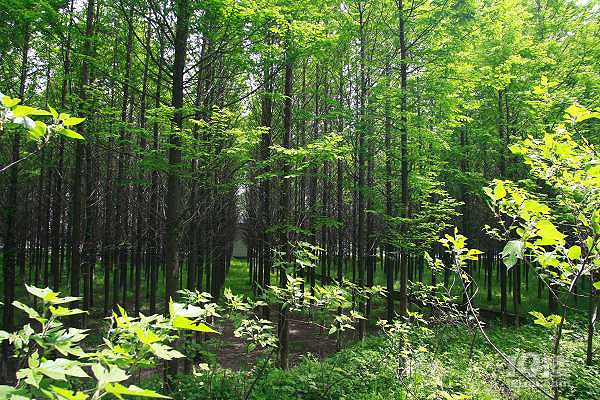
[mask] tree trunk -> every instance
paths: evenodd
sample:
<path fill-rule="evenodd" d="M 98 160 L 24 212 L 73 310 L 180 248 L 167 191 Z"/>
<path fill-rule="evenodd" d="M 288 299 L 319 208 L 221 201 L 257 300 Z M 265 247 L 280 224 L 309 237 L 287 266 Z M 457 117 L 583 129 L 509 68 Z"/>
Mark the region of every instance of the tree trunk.
<path fill-rule="evenodd" d="M 400 130 L 401 152 L 401 201 L 400 218 L 408 218 L 409 202 L 409 189 L 408 180 L 409 176 L 408 153 L 407 103 L 407 83 L 408 73 L 407 64 L 408 60 L 407 53 L 407 46 L 405 38 L 405 13 L 403 0 L 397 0 L 398 20 L 398 31 L 400 46 L 400 75 L 401 80 L 400 85 Z M 408 305 L 407 290 L 407 253 L 405 248 L 401 251 L 400 280 L 400 315 L 406 315 Z M 401 232 L 404 238 L 408 231 L 408 227 L 406 223 L 402 223 L 401 228 Z"/>
<path fill-rule="evenodd" d="M 279 284 L 281 288 L 287 287 L 287 267 L 292 263 L 293 257 L 293 252 L 291 247 L 289 231 L 289 214 L 291 191 L 289 179 L 285 178 L 289 173 L 289 167 L 285 160 L 282 170 L 283 179 L 281 179 L 280 202 L 280 219 L 279 223 L 283 226 L 280 240 L 284 255 L 285 261 L 284 267 L 280 272 L 280 277 Z M 284 92 L 283 125 L 283 131 L 282 146 L 285 148 L 290 148 L 291 134 L 292 105 L 293 71 L 293 61 L 291 58 L 290 51 L 288 48 L 286 56 Z M 280 365 L 282 369 L 288 369 L 289 347 L 289 339 L 288 312 L 287 305 L 283 304 L 280 308 L 279 313 L 279 327 L 278 325 L 280 348 Z"/>
<path fill-rule="evenodd" d="M 365 190 L 365 165 L 366 151 L 365 134 L 367 121 L 366 120 L 366 98 L 367 86 L 365 68 L 366 61 L 365 52 L 366 43 L 365 32 L 365 23 L 364 19 L 365 15 L 365 4 L 359 0 L 359 29 L 360 51 L 360 82 L 359 103 L 360 123 L 358 135 L 358 176 L 357 223 L 357 260 L 358 284 L 360 288 L 364 288 L 365 284 L 365 270 L 366 236 L 365 221 L 366 217 L 364 192 Z M 363 318 L 359 322 L 358 337 L 360 341 L 364 338 L 366 333 L 366 322 Z M 363 314 L 365 306 L 362 295 L 358 302 L 358 312 Z"/>
<path fill-rule="evenodd" d="M 263 279 L 261 283 L 263 289 L 270 285 L 271 261 L 271 235 L 269 231 L 271 223 L 271 210 L 270 206 L 271 188 L 271 182 L 269 177 L 262 180 L 261 189 L 261 208 L 262 224 L 261 228 L 263 257 Z M 270 148 L 272 140 L 271 132 L 272 118 L 272 102 L 273 86 L 272 67 L 270 62 L 265 61 L 263 73 L 264 85 L 265 92 L 262 99 L 261 106 L 261 126 L 267 128 L 262 137 L 260 148 L 260 156 L 261 160 L 268 160 L 270 156 Z M 269 306 L 263 307 L 263 319 L 269 319 Z"/>

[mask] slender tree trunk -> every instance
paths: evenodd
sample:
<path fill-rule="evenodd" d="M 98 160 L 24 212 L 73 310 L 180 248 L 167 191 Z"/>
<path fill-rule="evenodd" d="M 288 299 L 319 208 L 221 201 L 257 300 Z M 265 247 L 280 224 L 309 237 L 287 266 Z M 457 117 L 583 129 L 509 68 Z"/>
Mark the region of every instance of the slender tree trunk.
<path fill-rule="evenodd" d="M 262 182 L 261 187 L 261 208 L 262 224 L 261 228 L 263 257 L 263 273 L 261 285 L 264 289 L 270 285 L 271 262 L 271 235 L 269 231 L 271 223 L 271 208 L 270 204 L 271 192 L 271 182 L 269 178 L 265 178 Z M 261 160 L 268 160 L 270 156 L 270 148 L 272 141 L 271 131 L 272 119 L 272 102 L 273 86 L 272 67 L 270 62 L 265 61 L 263 75 L 265 92 L 263 95 L 261 107 L 261 126 L 269 129 L 263 134 L 260 147 L 260 153 Z M 269 306 L 263 307 L 263 319 L 269 319 Z"/>
<path fill-rule="evenodd" d="M 398 31 L 400 46 L 400 129 L 401 165 L 401 201 L 400 218 L 408 218 L 409 202 L 409 189 L 408 180 L 409 176 L 408 153 L 407 102 L 407 91 L 408 65 L 407 46 L 405 36 L 405 13 L 403 0 L 397 0 L 398 20 Z M 403 248 L 401 253 L 400 278 L 400 315 L 406 315 L 408 305 L 407 290 L 407 250 Z M 402 223 L 401 228 L 402 235 L 405 236 L 408 231 L 408 227 L 406 223 Z"/>
<path fill-rule="evenodd" d="M 176 297 L 179 281 L 178 241 L 181 228 L 180 211 L 181 182 L 177 169 L 182 161 L 181 146 L 181 138 L 177 132 L 171 134 L 169 138 L 170 147 L 169 152 L 169 170 L 167 180 L 166 213 L 166 238 L 165 252 L 166 286 L 165 309 L 168 309 L 169 300 Z M 189 27 L 190 13 L 189 0 L 176 0 L 175 5 L 176 24 L 175 33 L 172 96 L 172 105 L 175 109 L 173 121 L 176 129 L 181 130 L 183 126 L 183 115 L 182 110 L 184 98 L 184 74 L 186 59 L 187 42 L 189 33 Z M 177 360 L 169 362 L 169 371 L 172 375 L 177 372 Z"/>
<path fill-rule="evenodd" d="M 82 239 L 81 235 L 82 213 L 82 177 L 83 161 L 85 146 L 81 141 L 76 142 L 75 157 L 75 161 L 73 173 L 71 232 L 71 250 L 70 259 L 71 263 L 70 274 L 70 287 L 72 296 L 79 297 L 80 293 L 81 269 L 81 247 Z M 94 0 L 88 0 L 86 19 L 84 54 L 90 56 L 91 52 L 94 16 Z M 87 87 L 89 83 L 90 69 L 88 58 L 84 58 L 82 65 L 82 69 L 80 93 L 81 100 L 85 104 L 87 97 Z M 80 318 L 77 316 L 73 316 L 71 324 L 76 325 L 80 324 Z M 79 129 L 83 136 L 85 136 L 85 124 L 81 124 Z M 71 307 L 78 307 L 77 302 L 73 302 Z"/>
<path fill-rule="evenodd" d="M 125 69 L 122 94 L 121 119 L 122 125 L 119 136 L 120 145 L 119 143 L 120 152 L 117 170 L 117 186 L 116 219 L 115 239 L 117 246 L 117 261 L 118 269 L 114 275 L 115 283 L 113 289 L 115 307 L 119 301 L 119 292 L 122 291 L 122 305 L 126 308 L 127 298 L 127 273 L 129 253 L 129 239 L 127 234 L 129 222 L 129 185 L 125 176 L 125 172 L 128 162 L 128 147 L 127 143 L 129 135 L 125 126 L 128 121 L 128 107 L 130 101 L 130 86 L 133 43 L 133 26 L 129 23 L 126 46 L 126 52 Z M 133 15 L 132 8 L 129 16 Z"/>
<path fill-rule="evenodd" d="M 152 171 L 151 186 L 150 209 L 150 220 L 149 224 L 152 231 L 151 250 L 149 289 L 149 308 L 150 314 L 155 314 L 157 300 L 156 295 L 158 283 L 160 245 L 160 235 L 159 208 L 160 197 L 159 194 L 159 173 L 156 169 Z M 159 67 L 156 80 L 155 101 L 155 108 L 159 108 L 161 101 L 162 68 Z M 160 133 L 158 122 L 153 123 L 153 148 L 154 152 L 159 153 Z M 159 38 L 159 63 L 162 63 L 164 50 L 162 35 Z"/>
<path fill-rule="evenodd" d="M 136 220 L 137 224 L 136 229 L 136 246 L 134 262 L 135 263 L 134 294 L 134 306 L 135 316 L 141 311 L 141 278 L 143 258 L 144 242 L 144 231 L 146 211 L 146 207 L 143 188 L 141 184 L 138 184 L 136 196 Z M 146 127 L 146 99 L 148 88 L 148 76 L 150 53 L 151 27 L 148 21 L 146 28 L 146 32 L 145 47 L 147 52 L 145 56 L 144 63 L 142 81 L 142 90 L 140 100 L 140 105 L 139 126 L 144 131 Z M 147 146 L 146 136 L 143 133 L 140 138 L 140 150 L 145 153 Z M 145 175 L 141 169 L 138 178 L 141 182 L 145 179 Z"/>
<path fill-rule="evenodd" d="M 391 141 L 392 137 L 392 127 L 391 106 L 390 101 L 388 96 L 386 96 L 385 105 L 385 119 L 384 123 L 385 135 L 385 169 L 386 173 L 385 188 L 385 213 L 388 219 L 393 217 L 393 213 L 392 172 L 392 145 Z M 392 226 L 388 223 L 386 227 L 385 251 L 384 256 L 384 268 L 386 276 L 387 298 L 387 317 L 388 321 L 392 321 L 394 317 L 394 276 L 393 259 L 392 255 L 393 249 L 391 243 Z M 386 67 L 387 84 L 389 89 L 390 83 L 391 67 L 388 63 Z"/>
<path fill-rule="evenodd" d="M 289 213 L 291 193 L 291 186 L 288 178 L 283 178 L 281 181 L 282 186 L 280 192 L 280 225 L 283 226 L 280 240 L 283 250 L 285 260 L 285 266 L 280 272 L 280 277 L 279 284 L 281 288 L 287 287 L 287 266 L 292 263 L 293 255 L 288 227 L 289 222 Z M 291 136 L 292 103 L 293 73 L 293 60 L 291 59 L 290 50 L 288 49 L 286 55 L 284 90 L 283 131 L 282 146 L 285 148 L 290 148 Z M 278 325 L 280 348 L 280 365 L 282 369 L 288 369 L 289 347 L 289 333 L 288 312 L 287 305 L 283 304 L 280 308 L 279 313 L 279 327 Z M 289 175 L 289 165 L 284 161 L 282 172 L 284 177 Z"/>
<path fill-rule="evenodd" d="M 366 45 L 365 30 L 365 3 L 359 0 L 359 29 L 360 51 L 360 82 L 359 103 L 360 123 L 358 135 L 358 182 L 357 217 L 358 221 L 357 230 L 357 260 L 358 284 L 361 289 L 365 286 L 365 271 L 366 237 L 365 220 L 366 218 L 364 193 L 365 189 L 365 169 L 366 147 L 365 135 L 367 121 L 366 120 L 366 97 L 367 87 L 365 67 L 366 62 L 365 49 Z M 366 321 L 362 319 L 359 322 L 358 337 L 360 341 L 365 337 L 366 331 Z M 358 302 L 359 313 L 363 314 L 365 306 L 362 295 Z"/>

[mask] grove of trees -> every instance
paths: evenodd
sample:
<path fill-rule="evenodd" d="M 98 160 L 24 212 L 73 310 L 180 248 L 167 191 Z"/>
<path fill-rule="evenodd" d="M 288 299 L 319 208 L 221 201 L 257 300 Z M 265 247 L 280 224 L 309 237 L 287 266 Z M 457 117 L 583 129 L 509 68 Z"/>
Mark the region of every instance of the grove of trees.
<path fill-rule="evenodd" d="M 583 307 L 588 341 L 587 364 L 593 365 L 598 281 L 596 247 L 599 174 L 589 169 L 598 164 L 600 88 L 600 5 L 596 0 L 202 0 L 0 0 L 0 207 L 3 331 L 14 332 L 24 323 L 12 302 L 35 295 L 23 285 L 51 288 L 77 298 L 68 304 L 90 313 L 68 313 L 67 327 L 95 329 L 100 318 L 169 312 L 171 301 L 182 301 L 181 290 L 208 292 L 215 303 L 233 301 L 226 282 L 234 263 L 234 245 L 244 247 L 247 284 L 253 298 L 276 296 L 274 304 L 251 303 L 257 318 L 276 321 L 279 367 L 289 369 L 289 317 L 305 308 L 294 290 L 307 294 L 306 305 L 334 304 L 332 332 L 348 323 L 360 341 L 375 329 L 370 323 L 379 316 L 389 322 L 413 318 L 421 286 L 447 289 L 465 314 L 483 307 L 506 325 L 526 323 L 528 311 L 543 307 L 536 319 L 556 330 L 556 358 L 568 306 Z M 332 303 L 333 294 L 320 292 L 334 283 L 351 289 L 352 314 L 343 320 L 343 303 Z M 9 360 L 13 351 L 3 342 L 3 380 L 10 383 L 16 367 Z M 478 252 L 464 253 L 454 226 Z M 170 360 L 169 372 L 178 372 L 177 362 L 155 353 L 158 358 Z M 392 325 L 382 325 L 384 332 L 399 334 Z M 382 306 L 375 294 L 386 293 Z"/>

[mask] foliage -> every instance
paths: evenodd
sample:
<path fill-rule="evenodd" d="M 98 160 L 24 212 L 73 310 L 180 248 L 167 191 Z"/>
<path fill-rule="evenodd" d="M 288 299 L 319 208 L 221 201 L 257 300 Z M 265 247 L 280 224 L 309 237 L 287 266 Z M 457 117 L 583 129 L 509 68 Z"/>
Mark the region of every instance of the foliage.
<path fill-rule="evenodd" d="M 538 186 L 531 187 L 533 183 L 529 180 L 519 183 L 497 180 L 486 191 L 499 222 L 500 228 L 488 228 L 489 233 L 500 239 L 509 240 L 502 253 L 504 262 L 510 269 L 518 259 L 532 259 L 539 266 L 541 275 L 551 283 L 569 288 L 582 276 L 588 276 L 600 266 L 597 255 L 600 236 L 600 193 L 598 189 L 600 180 L 600 160 L 593 145 L 586 143 L 579 144 L 572 137 L 567 125 L 560 125 L 552 132 L 546 133 L 542 139 L 529 138 L 510 147 L 512 152 L 522 156 Z M 566 120 L 574 125 L 593 117 L 594 113 L 573 105 L 567 109 Z"/>
<path fill-rule="evenodd" d="M 0 331 L 0 341 L 5 341 L 11 346 L 15 361 L 20 367 L 16 374 L 17 382 L 14 387 L 0 386 L 4 398 L 18 400 L 42 397 L 59 400 L 72 400 L 99 399 L 111 394 L 119 398 L 123 395 L 158 398 L 169 398 L 152 391 L 140 388 L 134 385 L 124 386 L 124 382 L 138 369 L 155 367 L 158 361 L 182 358 L 182 354 L 170 345 L 177 337 L 180 330 L 191 330 L 210 333 L 216 332 L 201 321 L 203 314 L 196 309 L 182 304 L 170 302 L 170 317 L 159 315 L 130 317 L 122 307 L 110 317 L 110 327 L 101 345 L 91 352 L 85 350 L 84 340 L 89 334 L 87 330 L 64 326 L 60 318 L 85 313 L 82 309 L 64 307 L 63 305 L 79 301 L 79 297 L 61 297 L 59 292 L 26 285 L 27 292 L 41 300 L 41 312 L 15 300 L 13 305 L 25 312 L 35 324 L 27 323 L 19 331 L 12 333 Z"/>
<path fill-rule="evenodd" d="M 70 128 L 83 122 L 86 118 L 77 118 L 65 113 L 59 113 L 50 106 L 49 111 L 19 104 L 22 100 L 9 97 L 0 93 L 0 132 L 5 126 L 9 127 L 22 126 L 27 130 L 29 138 L 41 145 L 46 144 L 56 133 L 72 139 L 84 140 L 84 137 Z M 35 120 L 31 117 L 53 117 L 48 123 L 38 119 Z"/>

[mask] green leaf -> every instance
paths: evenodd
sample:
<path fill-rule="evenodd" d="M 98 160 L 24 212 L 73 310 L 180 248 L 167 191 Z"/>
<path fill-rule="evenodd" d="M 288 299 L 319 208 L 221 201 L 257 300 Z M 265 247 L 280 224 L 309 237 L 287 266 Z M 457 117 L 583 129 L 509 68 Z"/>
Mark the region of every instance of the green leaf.
<path fill-rule="evenodd" d="M 69 303 L 80 300 L 83 298 L 81 297 L 76 297 L 68 296 L 66 297 L 55 297 L 51 298 L 48 302 L 52 304 L 62 304 Z"/>
<path fill-rule="evenodd" d="M 501 254 L 502 256 L 503 262 L 507 268 L 507 269 L 511 269 L 516 264 L 518 259 L 522 259 L 524 251 L 524 242 L 517 240 L 512 240 L 507 243 L 504 248 Z"/>
<path fill-rule="evenodd" d="M 65 128 L 60 131 L 60 133 L 67 137 L 79 140 L 85 140 L 85 138 L 83 136 L 76 132 L 72 130 Z"/>
<path fill-rule="evenodd" d="M 47 288 L 43 289 L 32 286 L 25 284 L 26 290 L 32 295 L 41 299 L 45 302 L 47 302 L 51 299 L 53 299 L 57 297 L 59 293 L 58 292 L 54 292 L 49 288 Z"/>
<path fill-rule="evenodd" d="M 142 397 L 157 398 L 164 398 L 169 399 L 170 397 L 162 395 L 156 392 L 138 387 L 134 385 L 130 385 L 128 388 L 118 383 L 114 384 L 110 383 L 105 386 L 105 391 L 114 395 L 120 399 L 122 399 L 121 395 L 125 395 Z"/>
<path fill-rule="evenodd" d="M 49 308 L 50 312 L 54 315 L 58 317 L 68 316 L 81 314 L 85 313 L 89 313 L 88 312 L 80 309 L 74 308 L 76 309 L 71 309 L 64 307 L 60 306 L 56 307 L 51 305 Z"/>
<path fill-rule="evenodd" d="M 596 165 L 595 165 L 588 169 L 587 173 L 591 176 L 594 177 L 600 177 L 600 164 Z"/>
<path fill-rule="evenodd" d="M 539 202 L 535 200 L 528 199 L 523 202 L 523 205 L 525 209 L 529 212 L 537 214 L 547 214 L 550 212 L 550 208 L 546 205 Z"/>
<path fill-rule="evenodd" d="M 41 318 L 41 317 L 38 312 L 34 309 L 16 300 L 12 302 L 13 306 L 23 311 L 28 314 L 29 318 L 38 320 L 37 319 Z"/>
<path fill-rule="evenodd" d="M 494 199 L 496 200 L 500 200 L 505 197 L 506 197 L 507 193 L 503 183 L 502 182 L 498 182 L 496 186 L 494 188 Z"/>
<path fill-rule="evenodd" d="M 10 386 L 4 385 L 0 385 L 0 398 L 3 399 L 8 399 L 10 395 L 16 392 L 18 390 L 15 388 Z"/>
<path fill-rule="evenodd" d="M 103 387 L 109 383 L 121 382 L 129 378 L 125 371 L 121 369 L 117 366 L 112 364 L 110 365 L 108 371 L 105 367 L 98 363 L 91 365 L 92 372 L 97 379 L 99 387 Z"/>
<path fill-rule="evenodd" d="M 48 108 L 50 112 L 54 119 L 58 119 L 59 114 L 58 113 L 53 107 L 49 106 L 48 107 Z"/>
<path fill-rule="evenodd" d="M 83 392 L 80 391 L 76 393 L 70 390 L 62 388 L 55 386 L 51 386 L 51 390 L 59 397 L 59 400 L 65 399 L 66 400 L 84 400 L 88 398 L 88 395 Z"/>
<path fill-rule="evenodd" d="M 28 106 L 21 105 L 17 105 L 12 111 L 13 111 L 13 115 L 16 117 L 22 117 L 30 115 L 40 116 L 44 116 L 51 115 L 51 113 L 47 111 Z"/>
<path fill-rule="evenodd" d="M 573 245 L 575 246 L 570 247 L 567 254 L 568 258 L 572 260 L 575 260 L 580 258 L 582 251 L 581 247 L 577 245 Z"/>
<path fill-rule="evenodd" d="M 66 126 L 74 126 L 79 124 L 84 121 L 85 121 L 85 118 L 69 117 L 63 121 L 63 125 Z"/>
<path fill-rule="evenodd" d="M 44 377 L 41 373 L 37 372 L 30 368 L 24 368 L 17 371 L 16 375 L 17 379 L 22 380 L 26 383 L 39 389 L 39 385 Z"/>
<path fill-rule="evenodd" d="M 553 314 L 546 317 L 541 313 L 537 311 L 532 311 L 528 313 L 535 318 L 534 323 L 549 329 L 552 329 L 559 325 L 562 317 Z"/>
<path fill-rule="evenodd" d="M 566 236 L 560 232 L 558 230 L 553 223 L 548 220 L 540 220 L 537 225 L 538 229 L 536 233 L 541 237 L 536 242 L 536 244 L 544 246 L 545 245 L 560 245 L 564 244 L 564 239 Z"/>
<path fill-rule="evenodd" d="M 596 290 L 600 290 L 600 281 L 598 282 L 593 283 L 593 285 Z"/>
<path fill-rule="evenodd" d="M 219 333 L 203 323 L 195 323 L 191 320 L 185 317 L 179 315 L 174 317 L 172 322 L 172 326 L 178 329 L 190 330 L 202 332 L 213 333 Z"/>
<path fill-rule="evenodd" d="M 11 108 L 15 106 L 20 103 L 21 100 L 20 99 L 12 98 L 8 96 L 4 96 L 2 99 L 2 104 L 6 107 Z"/>
<path fill-rule="evenodd" d="M 153 343 L 149 345 L 152 352 L 158 357 L 165 360 L 170 360 L 176 358 L 184 358 L 185 356 L 178 351 L 173 349 L 170 347 L 161 343 Z"/>
<path fill-rule="evenodd" d="M 136 330 L 136 334 L 138 338 L 142 343 L 146 344 L 150 344 L 154 343 L 159 342 L 163 339 L 162 338 L 151 331 L 145 331 L 139 328 Z"/>
<path fill-rule="evenodd" d="M 47 131 L 47 127 L 45 123 L 41 121 L 35 121 L 35 127 L 29 130 L 30 135 L 35 139 L 39 139 L 45 135 Z"/>

